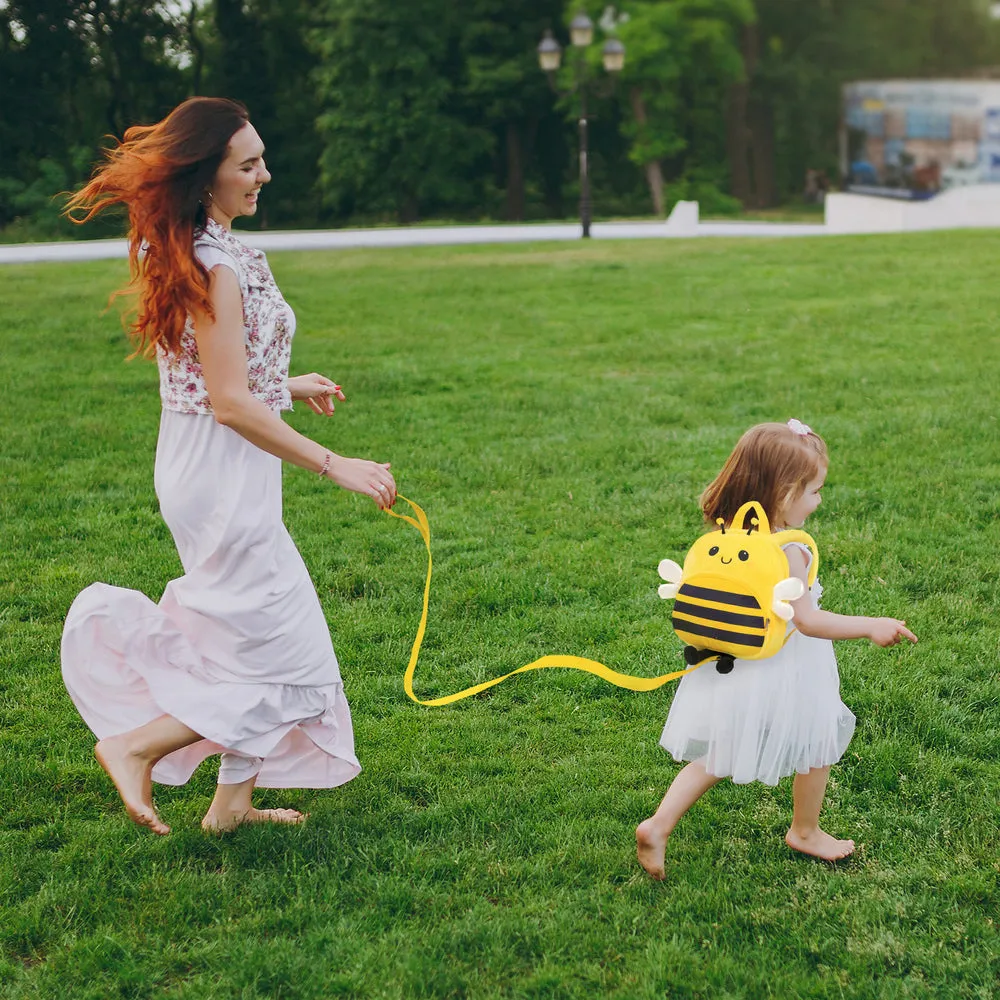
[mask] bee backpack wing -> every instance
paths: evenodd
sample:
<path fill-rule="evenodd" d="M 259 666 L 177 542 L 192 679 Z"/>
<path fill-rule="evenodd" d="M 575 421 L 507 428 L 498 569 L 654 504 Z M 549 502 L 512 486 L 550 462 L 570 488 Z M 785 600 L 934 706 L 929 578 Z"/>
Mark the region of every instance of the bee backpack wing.
<path fill-rule="evenodd" d="M 796 577 L 788 577 L 775 584 L 772 595 L 772 612 L 787 623 L 792 619 L 794 612 L 789 602 L 798 599 L 804 595 L 806 589 L 804 583 Z"/>
<path fill-rule="evenodd" d="M 658 595 L 663 599 L 671 599 L 676 597 L 682 576 L 682 568 L 674 560 L 664 559 L 658 564 L 658 572 L 660 577 L 667 582 L 659 586 Z"/>

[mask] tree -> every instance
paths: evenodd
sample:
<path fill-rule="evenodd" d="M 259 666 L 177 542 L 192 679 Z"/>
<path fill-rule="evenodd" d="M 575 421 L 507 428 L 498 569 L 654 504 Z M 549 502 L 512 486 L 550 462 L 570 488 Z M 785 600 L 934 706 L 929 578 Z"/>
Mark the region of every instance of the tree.
<path fill-rule="evenodd" d="M 662 169 L 664 161 L 672 161 L 675 178 L 691 180 L 712 173 L 713 151 L 717 156 L 718 115 L 726 84 L 740 78 L 743 68 L 736 37 L 741 25 L 751 24 L 755 16 L 751 0 L 636 0 L 628 7 L 628 20 L 617 29 L 627 53 L 621 82 L 627 90 L 632 118 L 623 126 L 630 140 L 629 158 L 644 170 L 655 213 L 661 217 L 665 212 Z"/>
<path fill-rule="evenodd" d="M 83 180 L 106 133 L 119 136 L 128 124 L 155 120 L 184 94 L 187 85 L 176 56 L 183 30 L 162 2 L 144 3 L 134 0 L 9 0 L 0 7 L 0 79 L 4 93 L 17 94 L 20 100 L 8 101 L 0 118 L 0 146 L 5 154 L 0 169 L 0 226 L 20 215 L 43 213 L 47 231 L 58 225 L 58 214 L 51 203 L 53 195 Z"/>
<path fill-rule="evenodd" d="M 102 107 L 105 126 L 110 133 L 119 136 L 132 124 L 160 120 L 188 91 L 188 80 L 177 58 L 185 40 L 183 21 L 161 0 L 85 0 L 82 15 L 71 27 L 84 40 L 96 71 L 93 77 Z"/>
<path fill-rule="evenodd" d="M 271 180 L 256 221 L 263 228 L 275 222 L 318 225 L 322 218 L 318 172 L 322 146 L 316 123 L 321 110 L 313 77 L 319 58 L 307 39 L 314 22 L 311 3 L 306 0 L 212 0 L 202 25 L 194 37 L 204 52 L 204 89 L 209 93 L 239 100 L 247 105 L 251 120 L 264 141 Z"/>
<path fill-rule="evenodd" d="M 391 214 L 404 223 L 415 221 L 423 212 L 466 210 L 482 202 L 484 170 L 492 144 L 491 132 L 480 123 L 470 122 L 462 115 L 460 31 L 462 8 L 431 0 L 325 0 L 321 8 L 325 25 L 311 34 L 322 60 L 315 76 L 322 105 L 319 126 L 324 145 L 321 160 L 321 183 L 324 201 L 340 215 L 360 213 Z"/>
<path fill-rule="evenodd" d="M 505 194 L 503 214 L 506 219 L 523 219 L 525 215 L 526 180 L 531 169 L 539 127 L 559 128 L 554 96 L 537 64 L 536 47 L 543 31 L 557 21 L 562 9 L 562 0 L 472 0 L 464 5 L 459 41 L 463 64 L 458 90 L 463 106 L 463 116 L 468 123 L 480 122 L 492 132 L 492 150 L 500 150 L 501 156 L 494 156 L 494 173 Z M 566 165 L 563 159 L 556 169 L 560 174 Z"/>

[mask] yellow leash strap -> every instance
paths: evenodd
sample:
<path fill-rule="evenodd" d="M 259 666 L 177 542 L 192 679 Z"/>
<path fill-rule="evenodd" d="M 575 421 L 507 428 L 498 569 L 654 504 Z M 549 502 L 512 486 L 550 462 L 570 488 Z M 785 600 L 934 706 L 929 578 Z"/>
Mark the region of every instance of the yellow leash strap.
<path fill-rule="evenodd" d="M 596 661 L 572 655 L 547 655 L 500 677 L 475 685 L 457 693 L 440 698 L 423 700 L 416 696 L 413 689 L 413 679 L 427 625 L 432 569 L 432 559 L 429 522 L 422 507 L 398 493 L 396 497 L 408 504 L 415 516 L 411 517 L 386 508 L 386 513 L 410 524 L 419 531 L 428 553 L 428 562 L 421 617 L 404 677 L 404 690 L 415 703 L 432 707 L 448 705 L 486 690 L 517 674 L 533 670 L 556 667 L 580 670 L 594 674 L 619 687 L 638 692 L 651 691 L 696 669 L 701 664 L 654 678 L 643 678 L 620 673 Z"/>

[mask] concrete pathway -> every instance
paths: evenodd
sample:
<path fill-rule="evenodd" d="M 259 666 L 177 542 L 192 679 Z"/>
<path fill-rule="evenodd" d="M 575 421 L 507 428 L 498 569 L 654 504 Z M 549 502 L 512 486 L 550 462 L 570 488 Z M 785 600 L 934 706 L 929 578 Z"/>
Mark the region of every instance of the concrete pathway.
<path fill-rule="evenodd" d="M 248 244 L 266 251 L 339 249 L 579 240 L 582 232 L 579 223 L 559 224 L 427 227 L 285 232 L 237 232 Z M 669 220 L 665 222 L 594 223 L 590 232 L 594 239 L 683 238 L 708 236 L 721 237 L 786 237 L 823 235 L 828 231 L 824 225 L 812 224 L 730 222 L 696 222 L 680 227 Z M 23 263 L 45 261 L 72 261 L 125 258 L 127 254 L 126 240 L 108 240 L 0 245 L 0 263 Z"/>

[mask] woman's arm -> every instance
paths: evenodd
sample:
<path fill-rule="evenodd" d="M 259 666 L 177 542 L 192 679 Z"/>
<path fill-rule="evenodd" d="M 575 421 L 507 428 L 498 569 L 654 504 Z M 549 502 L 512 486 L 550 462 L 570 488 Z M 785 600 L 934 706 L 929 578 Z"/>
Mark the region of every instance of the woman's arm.
<path fill-rule="evenodd" d="M 318 473 L 325 467 L 327 454 L 332 456 L 326 476 L 343 488 L 368 495 L 381 507 L 391 506 L 396 496 L 395 484 L 387 464 L 342 457 L 294 430 L 266 405 L 252 396 L 249 390 L 243 326 L 242 298 L 237 277 L 228 266 L 218 265 L 210 270 L 209 296 L 215 313 L 214 321 L 205 314 L 194 314 L 195 335 L 205 383 L 216 421 L 231 428 L 259 448 L 283 460 Z"/>
<path fill-rule="evenodd" d="M 841 615 L 813 607 L 809 595 L 805 594 L 801 599 L 791 602 L 794 612 L 793 620 L 797 629 L 807 636 L 829 639 L 848 639 L 867 638 L 879 646 L 893 646 L 903 638 L 916 642 L 916 636 L 906 627 L 905 622 L 891 618 Z M 806 557 L 800 549 L 792 547 L 786 550 L 791 573 L 808 587 Z"/>

